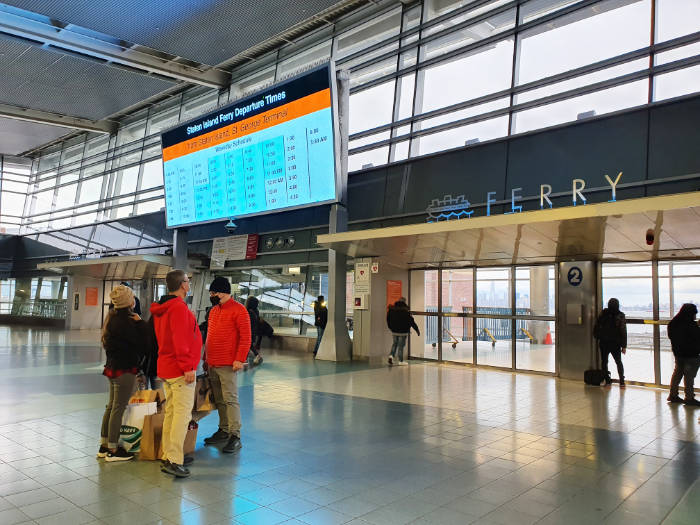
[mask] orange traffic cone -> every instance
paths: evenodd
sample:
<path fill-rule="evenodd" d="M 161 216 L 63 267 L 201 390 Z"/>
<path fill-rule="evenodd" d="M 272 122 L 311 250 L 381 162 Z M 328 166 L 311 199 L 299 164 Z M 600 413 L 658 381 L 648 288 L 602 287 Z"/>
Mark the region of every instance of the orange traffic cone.
<path fill-rule="evenodd" d="M 552 345 L 553 343 L 551 332 L 548 328 L 548 331 L 544 339 L 544 345 Z"/>

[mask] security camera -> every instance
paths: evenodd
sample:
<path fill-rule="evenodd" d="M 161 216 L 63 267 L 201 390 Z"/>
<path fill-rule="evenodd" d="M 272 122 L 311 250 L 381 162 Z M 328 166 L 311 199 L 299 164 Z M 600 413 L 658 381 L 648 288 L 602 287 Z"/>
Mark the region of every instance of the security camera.
<path fill-rule="evenodd" d="M 655 238 L 655 234 L 653 229 L 648 229 L 645 235 L 646 244 L 650 246 L 654 245 Z"/>
<path fill-rule="evenodd" d="M 234 221 L 233 219 L 230 219 L 228 223 L 225 226 L 226 231 L 229 233 L 233 233 L 238 227 L 238 226 Z"/>

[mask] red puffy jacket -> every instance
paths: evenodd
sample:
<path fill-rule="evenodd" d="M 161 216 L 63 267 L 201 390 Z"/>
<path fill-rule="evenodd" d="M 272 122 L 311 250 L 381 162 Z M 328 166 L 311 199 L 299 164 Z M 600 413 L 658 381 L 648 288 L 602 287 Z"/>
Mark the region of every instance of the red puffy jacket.
<path fill-rule="evenodd" d="M 231 366 L 234 361 L 245 362 L 251 345 L 251 326 L 248 312 L 242 304 L 231 298 L 226 303 L 215 306 L 209 311 L 208 327 L 206 345 L 206 359 L 209 366 Z"/>
<path fill-rule="evenodd" d="M 180 297 L 170 295 L 162 298 L 160 302 L 151 305 L 150 311 L 152 315 L 158 348 L 158 355 L 157 368 L 158 376 L 164 379 L 171 379 L 182 376 L 185 372 L 196 370 L 201 357 L 202 337 L 194 316 L 185 303 Z"/>

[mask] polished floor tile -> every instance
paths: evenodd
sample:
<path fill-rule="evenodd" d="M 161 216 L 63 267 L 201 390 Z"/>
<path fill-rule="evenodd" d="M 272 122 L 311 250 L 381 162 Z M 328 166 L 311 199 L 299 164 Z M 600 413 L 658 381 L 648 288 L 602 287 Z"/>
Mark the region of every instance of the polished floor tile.
<path fill-rule="evenodd" d="M 638 387 L 601 389 L 548 377 L 421 362 L 394 368 L 361 362 L 335 363 L 312 360 L 309 356 L 268 351 L 263 365 L 239 375 L 239 387 L 243 424 L 243 449 L 235 455 L 222 454 L 218 447 L 204 446 L 202 440 L 217 428 L 214 413 L 201 421 L 191 478 L 178 481 L 163 475 L 154 461 L 108 464 L 95 459 L 101 414 L 106 400 L 106 380 L 100 375 L 103 356 L 97 332 L 68 332 L 0 327 L 0 523 L 111 524 L 324 524 L 382 525 L 387 524 L 635 523 L 697 524 L 700 513 L 700 457 L 699 410 L 665 404 L 665 391 Z"/>

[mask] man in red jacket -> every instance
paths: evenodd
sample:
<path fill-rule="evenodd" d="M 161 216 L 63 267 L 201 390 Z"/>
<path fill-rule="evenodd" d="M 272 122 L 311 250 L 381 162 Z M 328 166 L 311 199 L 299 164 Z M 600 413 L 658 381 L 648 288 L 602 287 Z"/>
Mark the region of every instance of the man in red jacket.
<path fill-rule="evenodd" d="M 166 277 L 167 295 L 163 296 L 158 303 L 153 303 L 150 309 L 152 315 L 158 348 L 157 373 L 162 378 L 166 397 L 165 414 L 163 425 L 162 440 L 165 459 L 161 467 L 163 472 L 179 477 L 186 477 L 191 474 L 184 464 L 183 447 L 194 403 L 196 371 L 201 355 L 202 340 L 200 331 L 195 318 L 184 300 L 190 289 L 188 276 L 181 270 L 171 270 Z"/>
<path fill-rule="evenodd" d="M 241 425 L 240 408 L 237 389 L 236 372 L 243 369 L 251 344 L 251 331 L 249 315 L 245 307 L 231 297 L 231 285 L 225 277 L 216 277 L 211 284 L 209 289 L 213 306 L 209 314 L 205 353 L 215 404 L 219 413 L 219 429 L 211 436 L 204 440 L 205 444 L 226 443 L 222 450 L 226 453 L 232 453 L 241 448 L 240 433 Z"/>

